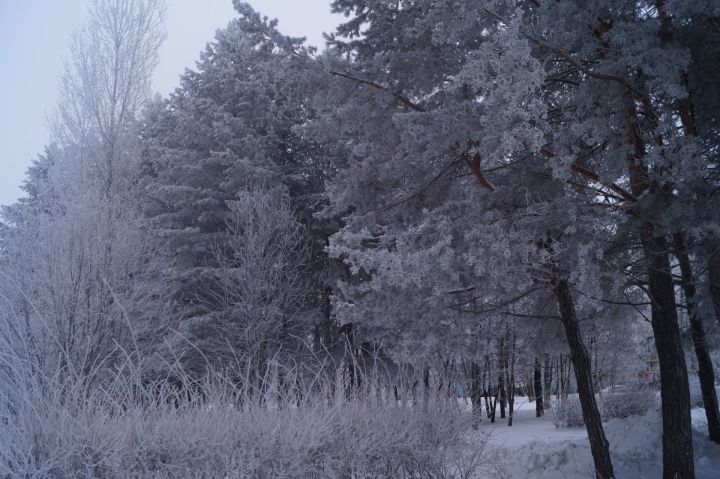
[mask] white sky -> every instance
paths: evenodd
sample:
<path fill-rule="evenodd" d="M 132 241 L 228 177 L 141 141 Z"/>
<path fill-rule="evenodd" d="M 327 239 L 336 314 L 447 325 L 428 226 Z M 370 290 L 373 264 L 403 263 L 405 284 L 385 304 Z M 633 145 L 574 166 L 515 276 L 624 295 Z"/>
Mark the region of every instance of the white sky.
<path fill-rule="evenodd" d="M 69 32 L 82 22 L 87 8 L 87 0 L 0 0 L 0 205 L 12 204 L 21 194 L 20 186 L 26 169 L 48 142 L 47 119 L 57 101 L 57 86 L 62 66 L 62 58 L 66 55 Z M 213 39 L 216 30 L 225 26 L 236 14 L 231 0 L 166 0 L 168 7 L 166 23 L 167 39 L 160 52 L 160 62 L 153 81 L 153 89 L 165 95 L 172 91 L 178 83 L 178 78 L 186 67 L 193 68 L 206 43 Z M 332 31 L 343 18 L 330 14 L 330 0 L 245 0 L 261 13 L 279 20 L 279 28 L 283 33 L 294 36 L 306 36 L 310 44 L 320 47 L 323 43 L 322 33 Z"/>

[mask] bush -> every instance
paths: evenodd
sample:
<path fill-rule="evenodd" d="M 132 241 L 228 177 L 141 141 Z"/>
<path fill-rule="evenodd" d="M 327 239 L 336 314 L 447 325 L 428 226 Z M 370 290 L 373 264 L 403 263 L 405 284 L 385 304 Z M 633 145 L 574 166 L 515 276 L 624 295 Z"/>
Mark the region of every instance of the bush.
<path fill-rule="evenodd" d="M 630 388 L 610 389 L 600 395 L 596 396 L 603 422 L 615 418 L 624 418 L 636 415 L 643 415 L 657 406 L 656 391 L 646 387 L 639 386 Z M 555 426 L 576 427 L 585 426 L 580 403 L 577 394 L 559 399 L 554 398 L 551 409 Z"/>
<path fill-rule="evenodd" d="M 553 418 L 553 422 L 556 427 L 576 427 L 583 426 L 584 424 L 581 407 L 578 396 L 570 396 L 557 398 L 553 398 L 551 408 L 550 408 Z"/>
<path fill-rule="evenodd" d="M 0 477 L 39 477 L 58 478 L 81 477 L 144 477 L 167 478 L 198 477 L 238 478 L 343 477 L 442 477 L 446 475 L 448 452 L 460 444 L 468 420 L 451 400 L 435 399 L 404 405 L 362 392 L 349 399 L 324 388 L 300 399 L 279 400 L 269 394 L 264 402 L 246 391 L 229 385 L 221 374 L 199 386 L 184 384 L 184 392 L 163 383 L 144 384 L 130 376 L 119 375 L 103 387 L 89 387 L 86 381 L 68 379 L 59 374 L 52 378 L 16 377 L 14 389 L 7 389 L 7 382 L 0 386 L 0 418 L 3 422 L 0 449 Z"/>
<path fill-rule="evenodd" d="M 629 390 L 615 391 L 610 391 L 600 396 L 600 407 L 603 420 L 607 420 L 615 418 L 625 418 L 630 416 L 646 414 L 651 409 L 657 406 L 656 392 L 646 387 L 636 387 Z"/>

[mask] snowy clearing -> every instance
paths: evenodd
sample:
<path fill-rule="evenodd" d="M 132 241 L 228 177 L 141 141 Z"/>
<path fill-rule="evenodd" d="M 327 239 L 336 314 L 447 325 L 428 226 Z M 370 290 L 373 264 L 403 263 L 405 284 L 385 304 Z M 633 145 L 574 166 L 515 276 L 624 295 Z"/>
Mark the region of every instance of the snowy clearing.
<path fill-rule="evenodd" d="M 485 417 L 478 430 L 470 433 L 470 441 L 479 442 L 488 439 L 484 456 L 485 470 L 475 477 L 479 478 L 594 478 L 591 453 L 585 427 L 570 428 L 564 427 L 555 428 L 550 410 L 541 418 L 535 418 L 535 404 L 522 400 L 517 404 L 512 428 L 507 426 L 507 419 L 498 418 L 493 425 Z M 617 477 L 632 479 L 648 479 L 662 477 L 661 419 L 658 410 L 652 410 L 643 416 L 635 416 L 624 419 L 613 419 L 604 423 L 616 471 Z M 703 409 L 695 407 L 692 411 L 696 470 L 696 478 L 717 478 L 720 470 L 720 446 L 708 441 L 706 423 Z"/>

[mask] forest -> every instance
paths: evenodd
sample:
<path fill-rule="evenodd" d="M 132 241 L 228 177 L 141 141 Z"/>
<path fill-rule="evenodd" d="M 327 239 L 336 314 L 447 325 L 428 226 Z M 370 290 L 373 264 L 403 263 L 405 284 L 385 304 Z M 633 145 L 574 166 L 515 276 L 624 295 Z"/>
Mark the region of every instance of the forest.
<path fill-rule="evenodd" d="M 561 478 L 712 478 L 720 475 L 720 176 L 720 1 L 709 0 L 332 0 L 327 7 L 343 19 L 321 50 L 283 33 L 279 22 L 262 15 L 262 2 L 233 1 L 237 17 L 218 31 L 169 96 L 152 95 L 151 80 L 165 36 L 165 0 L 94 0 L 71 38 L 59 85 L 60 99 L 48 121 L 52 139 L 27 171 L 20 200 L 2 208 L 0 226 L 0 478 Z"/>

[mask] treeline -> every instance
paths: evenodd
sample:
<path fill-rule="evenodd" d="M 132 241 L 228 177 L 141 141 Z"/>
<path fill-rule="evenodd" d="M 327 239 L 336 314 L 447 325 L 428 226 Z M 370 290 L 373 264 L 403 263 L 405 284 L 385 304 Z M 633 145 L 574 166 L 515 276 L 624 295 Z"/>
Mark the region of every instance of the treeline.
<path fill-rule="evenodd" d="M 319 371 L 348 396 L 378 369 L 392 380 L 376 389 L 399 401 L 421 390 L 470 398 L 476 422 L 499 401 L 512 418 L 515 394 L 530 392 L 541 414 L 550 389 L 577 391 L 598 478 L 615 477 L 596 393 L 639 365 L 645 324 L 657 354 L 662 404 L 664 477 L 694 477 L 687 355 L 697 367 L 711 441 L 720 442 L 720 420 L 711 351 L 720 322 L 720 235 L 718 217 L 720 6 L 715 2 L 614 1 L 581 2 L 444 0 L 440 1 L 334 0 L 330 8 L 346 17 L 321 53 L 278 31 L 276 24 L 235 0 L 238 17 L 216 36 L 170 96 L 146 101 L 162 35 L 163 3 L 159 0 L 96 0 L 85 28 L 75 34 L 62 83 L 62 98 L 53 122 L 53 142 L 28 171 L 24 198 L 2 212 L 2 349 L 26 369 L 6 367 L 5 387 L 21 369 L 25 375 L 61 373 L 102 383 L 98 367 L 114 370 L 131 362 L 145 380 L 183 383 L 178 372 L 198 380 L 219 369 L 231 383 L 265 398 L 270 387 L 313 393 L 307 387 Z"/>

